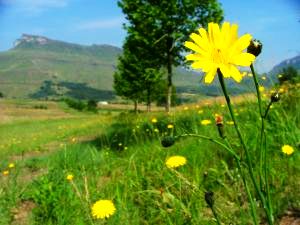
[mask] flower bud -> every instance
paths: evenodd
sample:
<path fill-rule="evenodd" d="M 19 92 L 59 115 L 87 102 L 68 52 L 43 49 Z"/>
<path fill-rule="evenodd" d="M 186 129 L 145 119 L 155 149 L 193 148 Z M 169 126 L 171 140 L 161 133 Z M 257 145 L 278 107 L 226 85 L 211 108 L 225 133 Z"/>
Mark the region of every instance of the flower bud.
<path fill-rule="evenodd" d="M 226 137 L 225 135 L 223 123 L 223 117 L 219 115 L 217 115 L 215 119 L 219 134 L 221 138 L 225 138 Z"/>
<path fill-rule="evenodd" d="M 169 147 L 175 144 L 175 138 L 171 136 L 165 136 L 167 137 L 163 137 L 163 139 L 161 141 L 162 146 L 165 147 Z"/>
<path fill-rule="evenodd" d="M 250 41 L 250 44 L 247 49 L 247 52 L 252 54 L 257 57 L 261 52 L 262 48 L 262 44 L 259 40 L 255 39 L 254 39 Z"/>
<path fill-rule="evenodd" d="M 276 92 L 272 94 L 271 97 L 271 102 L 277 102 L 281 99 L 280 98 L 279 92 Z"/>
<path fill-rule="evenodd" d="M 205 192 L 205 200 L 208 205 L 208 206 L 212 208 L 214 204 L 214 200 L 213 197 L 214 193 L 211 191 L 207 191 L 209 192 Z"/>

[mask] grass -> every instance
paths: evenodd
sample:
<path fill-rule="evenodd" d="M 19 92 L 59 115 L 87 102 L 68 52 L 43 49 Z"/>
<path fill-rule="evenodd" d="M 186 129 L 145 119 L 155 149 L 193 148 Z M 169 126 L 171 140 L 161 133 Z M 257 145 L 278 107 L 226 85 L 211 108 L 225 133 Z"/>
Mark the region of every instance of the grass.
<path fill-rule="evenodd" d="M 227 110 L 218 103 L 199 106 L 190 105 L 182 110 L 167 114 L 160 112 L 136 115 L 124 112 L 117 115 L 76 113 L 70 114 L 69 118 L 33 121 L 20 121 L 16 120 L 1 125 L 1 143 L 5 143 L 6 148 L 1 150 L 0 170 L 5 171 L 9 163 L 15 163 L 15 168 L 10 169 L 10 175 L 0 177 L 0 224 L 20 223 L 20 218 L 15 217 L 25 210 L 27 224 L 181 224 L 216 224 L 211 211 L 207 206 L 203 196 L 206 191 L 213 191 L 216 210 L 223 224 L 251 224 L 250 212 L 245 192 L 233 159 L 217 145 L 209 141 L 192 138 L 179 139 L 171 148 L 162 148 L 161 141 L 164 136 L 194 133 L 218 138 L 218 132 L 214 122 L 215 113 L 224 115 L 225 133 L 239 156 L 243 157 L 233 126 L 226 123 L 230 120 Z M 278 220 L 288 209 L 300 209 L 299 183 L 300 161 L 299 146 L 300 127 L 299 90 L 290 88 L 289 92 L 284 95 L 279 103 L 272 108 L 267 119 L 268 148 L 271 164 L 270 172 L 271 176 L 270 184 L 275 216 Z M 256 103 L 244 101 L 234 105 L 237 117 L 254 161 L 259 159 L 255 138 L 259 138 L 259 122 Z M 117 209 L 115 214 L 106 220 L 96 220 L 91 217 L 90 206 L 99 199 L 109 199 L 113 201 Z M 53 142 L 58 142 L 49 154 L 36 154 L 14 161 L 14 155 L 21 151 L 30 153 L 35 148 Z M 166 159 L 174 155 L 186 156 L 187 164 L 177 169 L 168 169 L 165 164 Z M 295 151 L 293 155 L 287 157 L 280 151 L 283 144 L 288 144 L 294 147 Z M 24 202 L 32 202 L 36 207 L 27 211 L 21 207 Z M 205 119 L 212 120 L 211 124 L 204 126 L 200 122 Z M 73 174 L 74 178 L 71 182 L 66 180 L 67 174 Z M 92 139 L 80 139 L 80 135 L 96 137 Z M 22 142 L 11 146 L 13 138 Z M 264 224 L 264 215 L 260 209 L 261 221 Z M 167 124 L 174 124 L 174 129 L 168 129 Z M 155 116 L 157 123 L 150 122 Z M 76 142 L 69 141 L 76 136 Z M 33 175 L 28 180 L 28 174 Z M 265 99 L 264 107 L 268 104 Z M 37 139 L 32 138 L 38 134 Z M 257 175 L 257 164 L 255 170 Z"/>

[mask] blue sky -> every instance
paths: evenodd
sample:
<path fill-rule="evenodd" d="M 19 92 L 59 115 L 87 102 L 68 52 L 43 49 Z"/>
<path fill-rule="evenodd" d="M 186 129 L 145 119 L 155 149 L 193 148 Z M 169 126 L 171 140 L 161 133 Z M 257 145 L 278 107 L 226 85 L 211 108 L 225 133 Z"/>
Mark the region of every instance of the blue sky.
<path fill-rule="evenodd" d="M 87 45 L 92 44 L 109 44 L 121 47 L 126 34 L 121 25 L 125 22 L 124 16 L 117 5 L 117 0 L 0 0 L 0 51 L 5 51 L 12 47 L 12 43 L 24 33 L 42 35 L 54 39 Z M 240 28 L 238 33 L 249 33 L 263 42 L 264 46 L 263 52 L 257 61 L 257 67 L 260 72 L 264 72 L 270 69 L 276 64 L 283 60 L 300 54 L 300 0 L 220 0 L 224 10 L 226 21 L 238 23 Z"/>

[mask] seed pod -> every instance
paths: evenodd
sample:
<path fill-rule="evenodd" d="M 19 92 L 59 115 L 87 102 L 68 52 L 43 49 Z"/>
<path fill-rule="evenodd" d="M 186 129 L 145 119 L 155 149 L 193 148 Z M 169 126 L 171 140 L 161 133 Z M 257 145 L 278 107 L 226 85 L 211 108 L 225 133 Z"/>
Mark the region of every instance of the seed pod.
<path fill-rule="evenodd" d="M 276 92 L 272 94 L 271 97 L 271 102 L 277 102 L 281 99 L 280 98 L 279 92 Z"/>
<path fill-rule="evenodd" d="M 167 137 L 163 137 L 163 139 L 161 141 L 162 146 L 165 147 L 169 147 L 175 144 L 175 138 L 172 136 L 165 136 Z"/>
<path fill-rule="evenodd" d="M 213 197 L 214 193 L 212 191 L 208 191 L 206 192 L 205 193 L 205 200 L 208 205 L 208 206 L 212 208 L 214 204 L 214 200 Z"/>
<path fill-rule="evenodd" d="M 257 57 L 261 52 L 262 48 L 262 43 L 258 40 L 254 39 L 250 41 L 250 44 L 247 49 L 247 52 L 252 54 Z"/>

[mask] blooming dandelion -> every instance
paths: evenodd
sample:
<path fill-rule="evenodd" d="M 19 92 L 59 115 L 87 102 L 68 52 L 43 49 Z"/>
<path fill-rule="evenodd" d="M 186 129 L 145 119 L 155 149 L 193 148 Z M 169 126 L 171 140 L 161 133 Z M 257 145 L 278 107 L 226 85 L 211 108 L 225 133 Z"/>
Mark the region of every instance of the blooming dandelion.
<path fill-rule="evenodd" d="M 184 111 L 187 111 L 189 109 L 186 105 L 186 107 L 184 107 Z"/>
<path fill-rule="evenodd" d="M 234 125 L 234 122 L 232 121 L 226 121 L 226 124 L 230 125 Z"/>
<path fill-rule="evenodd" d="M 284 93 L 285 92 L 284 88 L 280 88 L 279 91 L 279 93 Z"/>
<path fill-rule="evenodd" d="M 74 175 L 70 174 L 68 174 L 66 178 L 68 181 L 72 181 L 74 177 Z"/>
<path fill-rule="evenodd" d="M 294 151 L 293 147 L 289 145 L 286 145 L 282 146 L 282 152 L 287 155 L 291 155 Z"/>
<path fill-rule="evenodd" d="M 243 52 L 249 45 L 252 38 L 251 34 L 246 34 L 238 38 L 238 24 L 232 24 L 231 26 L 229 22 L 224 22 L 221 29 L 217 23 L 212 22 L 208 24 L 208 32 L 203 28 L 198 29 L 199 34 L 193 33 L 189 36 L 193 41 L 186 41 L 184 46 L 195 52 L 194 54 L 190 54 L 186 56 L 186 60 L 193 61 L 191 67 L 195 69 L 202 69 L 202 71 L 206 73 L 204 82 L 209 84 L 213 81 L 217 71 L 219 68 L 225 78 L 233 78 L 236 82 L 240 82 L 242 79 L 242 75 L 236 66 L 250 66 L 255 59 L 254 55 L 249 53 Z"/>
<path fill-rule="evenodd" d="M 266 89 L 262 86 L 259 86 L 259 91 L 262 92 Z"/>
<path fill-rule="evenodd" d="M 9 171 L 7 170 L 6 170 L 2 172 L 3 176 L 8 176 L 9 175 Z"/>
<path fill-rule="evenodd" d="M 151 122 L 153 123 L 157 123 L 157 119 L 156 118 L 152 118 Z"/>
<path fill-rule="evenodd" d="M 185 165 L 187 160 L 186 159 L 185 157 L 181 156 L 171 156 L 173 157 L 169 157 L 166 161 L 166 166 L 169 168 L 175 168 Z"/>
<path fill-rule="evenodd" d="M 8 166 L 8 168 L 12 169 L 13 167 L 14 169 L 15 165 L 14 163 L 10 163 Z"/>
<path fill-rule="evenodd" d="M 116 209 L 112 201 L 110 200 L 100 200 L 96 202 L 95 202 L 91 208 L 92 210 L 92 216 L 98 219 L 101 219 L 108 218 L 114 214 L 116 210 Z"/>
<path fill-rule="evenodd" d="M 174 125 L 170 124 L 168 124 L 167 127 L 169 129 L 173 129 L 174 127 Z"/>
<path fill-rule="evenodd" d="M 207 125 L 211 124 L 211 120 L 208 120 L 206 119 L 201 121 L 201 125 Z"/>
<path fill-rule="evenodd" d="M 224 108 L 225 106 L 225 104 L 221 104 L 221 107 Z"/>

